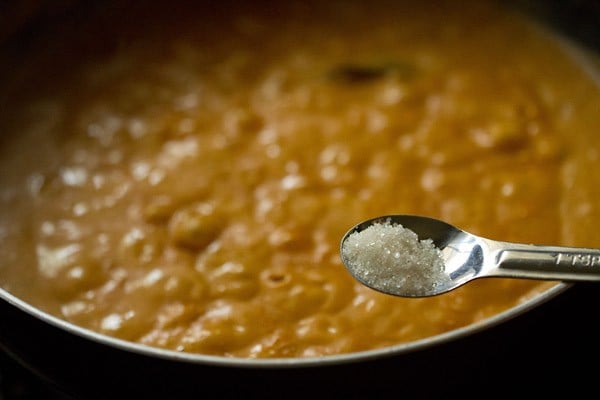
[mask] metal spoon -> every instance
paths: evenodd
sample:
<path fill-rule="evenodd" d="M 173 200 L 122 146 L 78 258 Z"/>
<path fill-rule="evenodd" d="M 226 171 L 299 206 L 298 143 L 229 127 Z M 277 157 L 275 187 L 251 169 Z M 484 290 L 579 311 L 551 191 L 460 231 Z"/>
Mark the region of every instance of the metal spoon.
<path fill-rule="evenodd" d="M 359 223 L 348 231 L 342 239 L 340 248 L 343 262 L 354 277 L 371 288 L 388 294 L 403 297 L 425 297 L 438 295 L 455 289 L 475 279 L 489 277 L 523 278 L 530 279 L 566 281 L 600 281 L 600 249 L 556 246 L 547 246 L 496 241 L 474 235 L 445 222 L 432 218 L 414 215 L 390 215 L 375 218 Z M 431 277 L 432 282 L 425 282 L 426 289 L 416 292 L 400 286 L 395 287 L 365 276 L 368 272 L 357 272 L 355 268 L 351 268 L 344 252 L 344 243 L 351 234 L 362 231 L 377 223 L 385 221 L 400 225 L 416 233 L 419 240 L 431 239 L 433 243 L 441 252 L 445 273 L 449 278 L 440 282 Z"/>

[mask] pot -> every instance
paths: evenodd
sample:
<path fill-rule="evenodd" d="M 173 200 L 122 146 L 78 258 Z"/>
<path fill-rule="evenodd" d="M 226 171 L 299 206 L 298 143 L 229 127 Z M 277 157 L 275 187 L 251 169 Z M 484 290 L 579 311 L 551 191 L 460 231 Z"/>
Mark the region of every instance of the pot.
<path fill-rule="evenodd" d="M 402 395 L 412 398 L 437 398 L 444 396 L 499 395 L 514 395 L 515 388 L 533 389 L 538 394 L 553 394 L 558 385 L 567 388 L 594 378 L 594 371 L 571 367 L 579 364 L 579 356 L 600 357 L 600 349 L 594 342 L 600 331 L 588 316 L 579 317 L 581 310 L 586 310 L 594 299 L 594 285 L 560 283 L 518 306 L 475 324 L 425 339 L 382 349 L 324 357 L 256 360 L 181 353 L 143 346 L 92 332 L 61 320 L 34 307 L 0 288 L 0 346 L 8 357 L 7 363 L 15 362 L 60 394 L 78 399 L 135 398 L 190 398 L 209 395 L 213 398 L 303 398 L 316 396 L 326 398 L 382 398 L 387 396 Z M 518 1 L 513 5 L 533 15 L 556 30 L 585 46 L 580 55 L 587 60 L 595 50 L 600 50 L 598 40 L 600 11 L 593 1 L 588 3 Z M 63 18 L 88 15 L 105 3 L 83 6 L 75 1 L 65 1 L 58 6 L 41 3 L 36 12 L 18 12 L 23 18 L 2 26 L 9 27 L 3 33 L 8 54 L 16 54 L 4 67 L 7 71 L 18 66 L 18 53 L 37 44 L 35 36 Z M 3 81 L 7 86 L 15 82 Z"/>
<path fill-rule="evenodd" d="M 432 340 L 412 348 L 391 350 L 377 354 L 342 357 L 332 362 L 303 363 L 296 360 L 278 363 L 232 362 L 202 357 L 198 359 L 167 356 L 88 335 L 81 336 L 68 327 L 49 324 L 35 312 L 31 313 L 7 302 L 1 303 L 3 322 L 0 335 L 3 350 L 29 372 L 18 375 L 19 392 L 38 393 L 40 387 L 60 399 L 153 398 L 191 398 L 207 396 L 220 399 L 243 398 L 277 399 L 282 398 L 386 398 L 400 393 L 410 398 L 439 398 L 447 396 L 478 398 L 483 394 L 496 398 L 527 392 L 548 396 L 558 390 L 593 389 L 595 369 L 582 366 L 583 361 L 590 363 L 600 354 L 596 341 L 600 330 L 591 318 L 581 317 L 580 312 L 595 302 L 597 289 L 594 284 L 577 284 L 552 299 L 547 298 L 520 316 L 512 311 L 502 323 L 467 332 L 454 332 L 445 340 Z"/>

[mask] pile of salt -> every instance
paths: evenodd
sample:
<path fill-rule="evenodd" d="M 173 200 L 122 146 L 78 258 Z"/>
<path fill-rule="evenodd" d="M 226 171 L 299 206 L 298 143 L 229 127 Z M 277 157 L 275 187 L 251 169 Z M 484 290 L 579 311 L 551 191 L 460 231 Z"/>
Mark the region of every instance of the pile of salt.
<path fill-rule="evenodd" d="M 388 221 L 375 223 L 363 230 L 354 232 L 348 236 L 342 245 L 342 256 L 348 269 L 356 278 L 369 287 L 388 293 L 400 293 L 417 296 L 428 292 L 436 286 L 436 282 L 447 283 L 450 279 L 445 270 L 441 252 L 434 244 L 431 239 L 420 240 L 415 232 L 398 224 L 392 223 Z"/>

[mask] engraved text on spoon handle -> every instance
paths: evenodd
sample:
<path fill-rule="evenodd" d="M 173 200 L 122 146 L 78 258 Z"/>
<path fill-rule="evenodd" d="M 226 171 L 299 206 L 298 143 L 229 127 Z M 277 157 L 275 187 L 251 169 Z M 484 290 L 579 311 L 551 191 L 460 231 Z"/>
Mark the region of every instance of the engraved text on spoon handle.
<path fill-rule="evenodd" d="M 600 281 L 600 250 L 581 248 L 527 245 L 514 245 L 516 246 L 498 250 L 496 260 L 497 264 L 494 275 L 500 276 L 555 280 L 586 281 Z"/>

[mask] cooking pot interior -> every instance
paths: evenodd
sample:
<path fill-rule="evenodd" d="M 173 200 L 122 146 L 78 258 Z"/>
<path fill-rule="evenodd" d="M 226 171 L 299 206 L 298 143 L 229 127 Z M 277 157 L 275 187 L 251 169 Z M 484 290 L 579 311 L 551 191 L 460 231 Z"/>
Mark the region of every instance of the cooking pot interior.
<path fill-rule="evenodd" d="M 530 299 L 481 321 L 408 343 L 341 354 L 320 354 L 316 356 L 263 359 L 189 353 L 142 344 L 92 331 L 58 318 L 49 310 L 33 306 L 11 292 L 0 288 L 2 314 L 5 321 L 0 328 L 0 346 L 11 358 L 24 365 L 47 384 L 56 385 L 79 398 L 103 398 L 114 395 L 114 387 L 127 396 L 145 394 L 154 397 L 201 395 L 208 389 L 221 392 L 223 398 L 260 396 L 277 398 L 310 396 L 318 386 L 319 391 L 335 397 L 354 398 L 373 395 L 377 397 L 398 391 L 418 398 L 426 391 L 440 395 L 465 393 L 474 376 L 480 388 L 498 384 L 492 374 L 506 373 L 507 365 L 519 372 L 518 383 L 530 384 L 526 376 L 531 373 L 524 362 L 506 359 L 508 354 L 517 359 L 522 356 L 537 358 L 536 366 L 552 362 L 552 352 L 546 349 L 555 342 L 547 337 L 540 339 L 541 333 L 567 328 L 551 317 L 559 313 L 570 325 L 579 323 L 565 308 L 592 297 L 593 286 L 559 283 L 548 286 Z M 164 5 L 160 2 L 133 8 L 141 12 L 139 19 L 117 37 L 111 30 L 111 18 L 126 20 L 135 17 L 122 10 L 131 10 L 125 3 L 104 1 L 94 2 L 65 1 L 60 3 L 40 2 L 29 8 L 20 2 L 7 2 L 9 11 L 16 17 L 0 25 L 6 63 L 0 69 L 3 73 L 0 106 L 27 101 L 28 97 L 20 94 L 24 87 L 29 94 L 38 87 L 42 93 L 48 86 L 48 80 L 60 82 L 72 73 L 63 60 L 72 60 L 74 70 L 134 44 L 141 33 L 158 36 L 163 28 L 144 23 L 144 7 L 149 14 Z M 559 41 L 566 45 L 573 56 L 585 63 L 585 69 L 596 75 L 600 12 L 596 2 L 566 2 L 515 1 L 504 4 L 540 22 L 542 27 L 558 33 Z M 352 64 L 350 68 L 334 69 L 336 79 L 358 81 L 374 72 Z M 180 19 L 190 22 L 184 4 L 173 4 L 165 21 L 175 26 Z M 42 158 L 46 149 L 40 146 L 18 161 L 23 163 Z M 43 75 L 33 76 L 36 58 L 48 63 Z M 393 63 L 391 70 L 403 79 L 413 71 Z M 197 245 L 182 236 L 172 236 L 188 249 Z M 189 97 L 180 104 L 183 110 L 193 100 Z M 583 224 L 594 225 L 593 213 Z M 46 37 L 59 38 L 54 43 L 39 39 Z M 559 379 L 558 371 L 551 371 L 547 376 Z M 589 349 L 583 342 L 576 347 L 582 351 Z M 76 170 L 66 179 L 78 180 Z M 107 40 L 97 40 L 97 35 L 105 33 Z M 244 29 L 256 29 L 247 20 Z M 254 121 L 237 116 L 250 126 Z M 595 245 L 580 238 L 580 243 L 590 246 Z M 116 63 L 110 66 L 117 72 L 121 66 Z M 223 38 L 216 38 L 205 38 L 209 43 Z M 9 141 L 5 136 L 0 141 L 3 145 Z M 287 179 L 289 185 L 299 182 Z M 259 2 L 266 7 L 271 2 Z M 156 51 L 166 50 L 157 45 Z M 573 361 L 571 354 L 565 360 Z"/>

